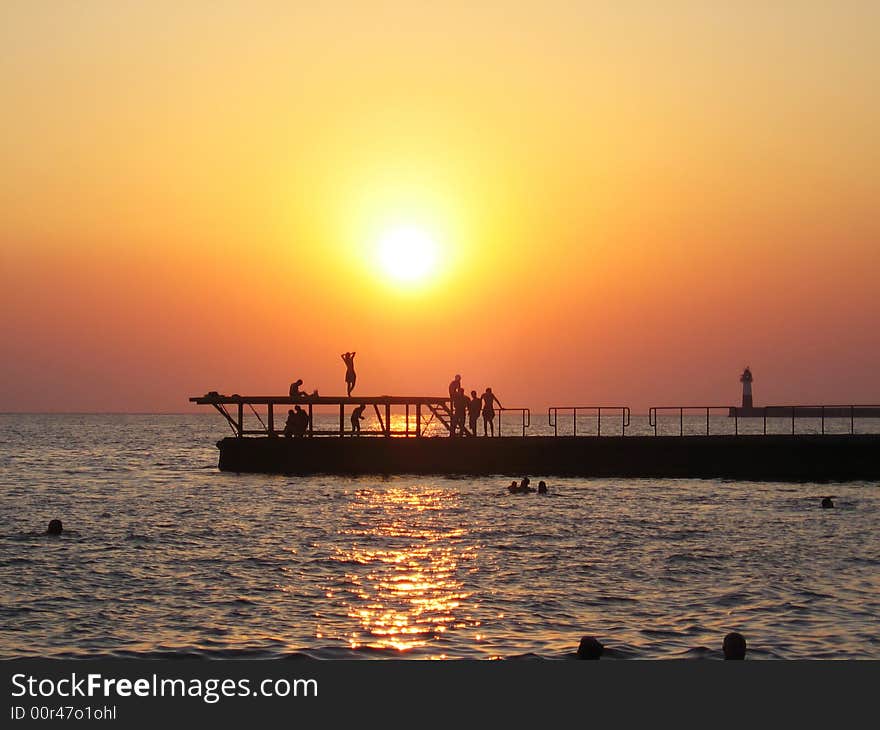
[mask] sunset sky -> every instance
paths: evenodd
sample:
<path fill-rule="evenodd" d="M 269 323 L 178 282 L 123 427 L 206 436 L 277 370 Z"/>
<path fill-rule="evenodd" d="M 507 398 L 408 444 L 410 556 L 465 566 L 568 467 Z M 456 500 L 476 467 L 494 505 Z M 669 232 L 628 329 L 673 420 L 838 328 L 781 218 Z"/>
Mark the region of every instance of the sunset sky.
<path fill-rule="evenodd" d="M 296 376 L 326 395 L 344 393 L 342 351 L 356 350 L 360 394 L 441 395 L 456 372 L 468 390 L 490 386 L 510 406 L 737 403 L 741 369 L 752 366 L 756 403 L 880 403 L 880 92 L 880 3 L 872 2 L 351 2 L 345 3 L 4 1 L 0 6 L 0 411 L 187 411 L 187 397 L 211 391 L 281 395 Z M 421 249 L 407 281 L 408 244 Z"/>

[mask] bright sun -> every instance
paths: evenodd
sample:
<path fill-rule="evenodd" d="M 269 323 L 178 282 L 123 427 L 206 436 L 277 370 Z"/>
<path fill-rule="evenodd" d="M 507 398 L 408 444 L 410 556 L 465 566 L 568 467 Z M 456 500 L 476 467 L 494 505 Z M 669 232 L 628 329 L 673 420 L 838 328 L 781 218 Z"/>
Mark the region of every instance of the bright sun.
<path fill-rule="evenodd" d="M 385 232 L 380 239 L 378 245 L 378 260 L 383 271 L 392 278 L 398 281 L 411 283 L 423 280 L 436 271 L 438 252 L 436 241 L 425 231 L 414 226 L 398 226 Z"/>

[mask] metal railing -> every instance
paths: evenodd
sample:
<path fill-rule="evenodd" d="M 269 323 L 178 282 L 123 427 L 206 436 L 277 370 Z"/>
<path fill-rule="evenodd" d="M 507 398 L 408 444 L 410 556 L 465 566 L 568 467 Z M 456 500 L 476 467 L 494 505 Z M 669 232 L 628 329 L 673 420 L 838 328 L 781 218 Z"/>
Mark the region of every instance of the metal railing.
<path fill-rule="evenodd" d="M 684 436 L 684 415 L 685 411 L 691 412 L 696 411 L 705 412 L 706 435 L 710 435 L 710 412 L 714 410 L 723 410 L 729 412 L 732 410 L 730 406 L 666 406 L 664 407 L 651 407 L 648 412 L 649 426 L 653 427 L 655 436 L 658 435 L 658 412 L 663 411 L 677 411 L 679 415 L 680 427 L 680 436 Z M 734 417 L 735 433 L 738 433 L 738 424 L 736 416 Z"/>
<path fill-rule="evenodd" d="M 794 435 L 796 418 L 813 419 L 819 418 L 820 422 L 820 433 L 824 435 L 826 418 L 849 418 L 850 424 L 849 435 L 855 435 L 855 419 L 861 414 L 872 411 L 876 411 L 871 417 L 880 416 L 880 405 L 847 405 L 826 404 L 822 405 L 807 405 L 763 406 L 763 435 L 767 434 L 767 425 L 768 411 L 772 412 L 770 417 L 783 418 L 787 410 L 790 414 L 791 428 L 791 434 Z M 773 416 L 772 411 L 782 411 L 781 416 Z M 735 415 L 741 408 L 735 407 L 731 409 Z"/>
<path fill-rule="evenodd" d="M 554 436 L 558 436 L 558 415 L 561 410 L 563 413 L 572 412 L 573 432 L 572 436 L 577 436 L 577 424 L 578 412 L 585 411 L 591 412 L 595 411 L 596 415 L 597 430 L 596 435 L 597 437 L 601 436 L 601 422 L 603 411 L 608 412 L 608 411 L 619 412 L 621 419 L 621 435 L 626 435 L 626 429 L 630 424 L 630 408 L 625 406 L 568 406 L 564 407 L 552 407 L 548 408 L 548 425 L 554 428 Z"/>
<path fill-rule="evenodd" d="M 507 411 L 520 412 L 521 416 L 521 422 L 522 436 L 525 437 L 526 433 L 526 429 L 530 427 L 530 408 L 513 408 L 499 407 L 495 409 L 498 414 L 498 436 L 502 436 L 502 414 Z"/>
<path fill-rule="evenodd" d="M 762 418 L 762 435 L 767 435 L 767 418 L 790 418 L 792 435 L 796 435 L 796 419 L 818 419 L 820 423 L 820 434 L 826 434 L 826 420 L 848 418 L 850 422 L 849 435 L 855 435 L 855 418 L 863 417 L 880 418 L 880 405 L 848 405 L 823 404 L 819 405 L 799 405 L 763 406 L 748 408 L 736 406 L 678 406 L 650 407 L 648 413 L 649 426 L 654 428 L 654 436 L 658 435 L 659 415 L 663 412 L 677 412 L 679 417 L 679 435 L 684 436 L 684 414 L 696 411 L 705 414 L 705 435 L 710 435 L 710 415 L 712 411 L 726 410 L 728 416 L 734 420 L 734 435 L 739 435 L 739 419 L 744 418 Z"/>

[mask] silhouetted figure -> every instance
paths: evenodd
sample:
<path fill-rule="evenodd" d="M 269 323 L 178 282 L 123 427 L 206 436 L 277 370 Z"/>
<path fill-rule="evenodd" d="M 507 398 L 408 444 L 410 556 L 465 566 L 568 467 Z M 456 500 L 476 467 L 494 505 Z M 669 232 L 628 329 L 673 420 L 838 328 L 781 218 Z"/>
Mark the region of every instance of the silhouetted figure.
<path fill-rule="evenodd" d="M 354 367 L 354 358 L 357 352 L 347 352 L 341 355 L 341 356 L 346 366 L 345 380 L 347 389 L 347 396 L 350 397 L 355 385 L 357 376 Z"/>
<path fill-rule="evenodd" d="M 526 475 L 521 481 L 519 487 L 521 492 L 525 493 L 534 491 L 530 486 L 530 480 Z"/>
<path fill-rule="evenodd" d="M 599 660 L 604 650 L 604 645 L 594 637 L 590 636 L 585 636 L 581 638 L 577 651 L 577 658 L 584 660 Z"/>
<path fill-rule="evenodd" d="M 747 647 L 745 638 L 739 633 L 735 632 L 731 632 L 724 637 L 722 649 L 726 660 L 744 660 L 746 655 Z"/>
<path fill-rule="evenodd" d="M 468 400 L 467 407 L 470 431 L 475 437 L 477 434 L 477 426 L 482 407 L 482 398 L 478 396 L 475 390 L 472 390 L 470 399 Z"/>
<path fill-rule="evenodd" d="M 289 409 L 283 433 L 284 437 L 290 438 L 294 435 L 297 429 L 297 415 L 293 409 Z"/>
<path fill-rule="evenodd" d="M 514 479 L 508 487 L 509 492 L 512 493 L 516 493 L 520 490 L 517 483 Z"/>
<path fill-rule="evenodd" d="M 448 389 L 451 407 L 454 400 L 455 395 L 461 387 L 461 374 L 456 374 L 454 378 L 450 383 Z"/>
<path fill-rule="evenodd" d="M 463 388 L 459 388 L 453 397 L 452 436 L 457 430 L 460 436 L 465 436 L 465 425 L 467 414 L 469 401 Z"/>
<path fill-rule="evenodd" d="M 743 385 L 742 404 L 742 408 L 747 409 L 753 408 L 752 387 L 753 377 L 749 367 L 747 365 L 741 376 L 740 381 Z"/>
<path fill-rule="evenodd" d="M 63 532 L 63 525 L 61 519 L 53 519 L 49 522 L 46 534 L 49 535 L 61 535 Z"/>
<path fill-rule="evenodd" d="M 487 428 L 494 437 L 495 403 L 499 408 L 503 407 L 498 399 L 493 393 L 491 388 L 487 387 L 482 397 L 483 408 L 482 412 L 484 429 L 484 436 L 487 436 Z"/>
<path fill-rule="evenodd" d="M 821 508 L 834 508 L 835 506 L 834 502 L 832 501 L 831 497 L 823 497 L 821 503 Z"/>
<path fill-rule="evenodd" d="M 308 429 L 309 425 L 309 416 L 307 412 L 302 410 L 299 405 L 295 406 L 295 411 L 294 415 L 296 419 L 295 424 L 294 435 L 297 437 L 303 437 Z"/>
<path fill-rule="evenodd" d="M 306 394 L 301 391 L 300 389 L 303 383 L 302 379 L 299 379 L 291 383 L 289 391 L 289 397 L 292 399 L 302 399 L 306 397 Z"/>
<path fill-rule="evenodd" d="M 350 418 L 352 429 L 352 435 L 360 435 L 361 430 L 360 421 L 365 418 L 364 413 L 367 404 L 361 404 L 353 410 Z"/>
<path fill-rule="evenodd" d="M 537 490 L 538 494 L 546 494 L 548 493 L 548 489 L 545 481 L 541 480 L 538 485 L 538 489 Z"/>

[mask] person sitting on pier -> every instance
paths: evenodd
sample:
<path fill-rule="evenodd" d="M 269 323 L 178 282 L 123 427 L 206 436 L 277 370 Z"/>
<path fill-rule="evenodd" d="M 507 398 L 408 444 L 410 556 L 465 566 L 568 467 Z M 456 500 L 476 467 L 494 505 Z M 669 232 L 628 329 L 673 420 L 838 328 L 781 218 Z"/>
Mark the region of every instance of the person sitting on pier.
<path fill-rule="evenodd" d="M 289 409 L 283 433 L 284 437 L 289 438 L 294 435 L 297 428 L 297 416 L 294 410 Z"/>
<path fill-rule="evenodd" d="M 494 438 L 494 422 L 495 412 L 494 407 L 496 403 L 500 409 L 503 407 L 496 397 L 493 393 L 491 387 L 487 387 L 482 397 L 483 409 L 482 413 L 483 417 L 484 436 L 487 436 L 487 427 Z"/>
<path fill-rule="evenodd" d="M 477 427 L 478 421 L 482 408 L 482 398 L 478 396 L 475 390 L 471 390 L 471 395 L 467 405 L 469 424 L 470 431 L 475 437 L 477 434 Z"/>
<path fill-rule="evenodd" d="M 302 400 L 302 399 L 306 398 L 306 394 L 300 390 L 303 383 L 302 379 L 298 379 L 292 383 L 291 383 L 289 391 L 289 397 L 292 399 Z"/>
<path fill-rule="evenodd" d="M 350 418 L 352 430 L 352 435 L 360 435 L 361 430 L 360 421 L 365 418 L 364 413 L 367 404 L 361 404 L 352 411 Z"/>
<path fill-rule="evenodd" d="M 297 405 L 295 408 L 296 425 L 294 431 L 294 436 L 302 438 L 308 429 L 310 422 L 309 416 L 307 412 L 303 410 Z"/>
<path fill-rule="evenodd" d="M 341 356 L 346 366 L 345 380 L 347 389 L 347 396 L 350 397 L 355 385 L 357 376 L 354 367 L 354 358 L 357 352 L 347 352 L 341 355 Z"/>

